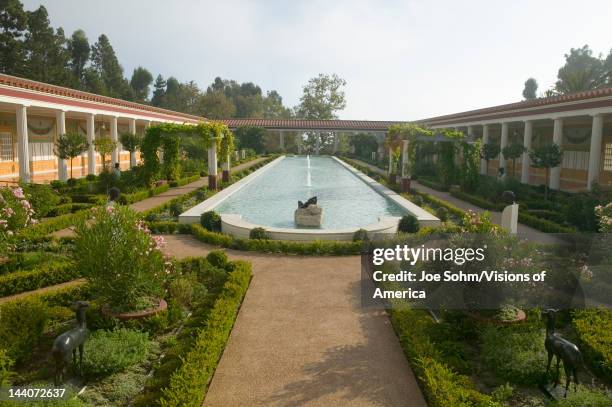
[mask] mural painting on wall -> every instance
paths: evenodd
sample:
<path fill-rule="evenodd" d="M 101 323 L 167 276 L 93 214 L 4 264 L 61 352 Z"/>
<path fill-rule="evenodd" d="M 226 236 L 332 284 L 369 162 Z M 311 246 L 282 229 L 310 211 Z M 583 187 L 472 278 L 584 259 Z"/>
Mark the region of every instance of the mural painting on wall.
<path fill-rule="evenodd" d="M 56 124 L 55 119 L 45 118 L 38 118 L 34 117 L 28 119 L 28 136 L 29 142 L 45 142 L 49 143 L 54 141 Z"/>

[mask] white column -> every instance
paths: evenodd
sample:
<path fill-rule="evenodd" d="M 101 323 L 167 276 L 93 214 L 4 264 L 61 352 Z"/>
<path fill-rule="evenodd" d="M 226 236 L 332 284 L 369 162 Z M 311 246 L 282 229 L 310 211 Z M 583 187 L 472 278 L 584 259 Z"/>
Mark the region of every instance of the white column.
<path fill-rule="evenodd" d="M 111 156 L 112 166 L 119 162 L 119 156 L 118 133 L 118 128 L 117 130 L 118 125 L 116 116 L 111 116 L 110 121 L 110 136 L 111 140 L 115 142 L 117 147 L 112 151 Z"/>
<path fill-rule="evenodd" d="M 393 153 L 392 149 L 390 148 L 389 147 L 388 153 L 389 157 L 388 166 L 388 175 L 391 175 L 392 171 Z"/>
<path fill-rule="evenodd" d="M 559 148 L 562 148 L 563 128 L 563 118 L 554 118 L 553 139 L 553 143 L 559 146 Z M 555 167 L 550 170 L 550 179 L 549 188 L 557 190 L 561 187 L 560 186 L 561 164 L 560 166 Z"/>
<path fill-rule="evenodd" d="M 467 126 L 467 137 L 468 141 L 472 141 L 473 139 L 473 126 Z"/>
<path fill-rule="evenodd" d="M 334 131 L 333 140 L 333 152 L 334 154 L 337 152 L 339 143 L 339 135 L 335 132 Z"/>
<path fill-rule="evenodd" d="M 87 153 L 88 165 L 88 174 L 95 174 L 96 170 L 96 156 L 94 143 L 95 135 L 94 114 L 88 114 L 86 120 L 87 137 L 87 141 L 89 145 Z"/>
<path fill-rule="evenodd" d="M 66 134 L 65 115 L 65 111 L 61 110 L 56 112 L 56 140 L 61 135 Z M 68 180 L 68 175 L 67 164 L 66 160 L 58 157 L 58 179 L 64 181 Z"/>
<path fill-rule="evenodd" d="M 284 138 L 284 134 L 282 130 L 280 131 L 279 132 L 279 149 L 282 151 L 284 151 L 285 147 Z"/>
<path fill-rule="evenodd" d="M 135 135 L 136 133 L 136 120 L 134 119 L 130 119 L 129 122 L 129 133 Z M 134 151 L 135 152 L 130 152 L 130 167 L 134 167 L 137 166 L 136 157 L 136 152 Z"/>
<path fill-rule="evenodd" d="M 30 165 L 28 132 L 27 121 L 27 107 L 24 105 L 19 105 L 16 109 L 17 140 L 19 168 L 19 177 L 21 182 L 27 183 L 31 181 Z"/>
<path fill-rule="evenodd" d="M 525 184 L 529 184 L 530 163 L 530 159 L 529 154 L 531 150 L 532 144 L 533 122 L 529 120 L 525 120 L 524 137 L 523 145 L 525 149 L 523 153 L 522 161 L 521 182 Z"/>
<path fill-rule="evenodd" d="M 217 158 L 216 145 L 216 141 L 213 137 L 211 140 L 211 145 L 208 150 L 208 168 L 209 188 L 216 189 L 217 181 Z"/>
<path fill-rule="evenodd" d="M 484 124 L 483 127 L 482 148 L 489 142 L 489 126 L 486 124 Z M 486 175 L 488 171 L 487 167 L 487 163 L 485 159 L 483 157 L 481 160 L 481 173 L 482 175 Z"/>
<path fill-rule="evenodd" d="M 402 165 L 401 174 L 402 178 L 407 178 L 408 174 L 406 172 L 406 168 L 408 164 L 409 157 L 408 156 L 408 151 L 409 141 L 407 140 L 403 140 L 402 143 Z"/>
<path fill-rule="evenodd" d="M 592 128 L 588 169 L 587 186 L 588 190 L 592 190 L 593 184 L 598 182 L 600 171 L 601 151 L 602 147 L 603 125 L 603 114 L 593 115 L 592 124 Z"/>
<path fill-rule="evenodd" d="M 499 169 L 503 168 L 504 172 L 502 178 L 506 178 L 506 160 L 501 151 L 507 146 L 508 142 L 508 123 L 506 122 L 502 122 L 501 127 L 500 151 L 499 160 Z"/>

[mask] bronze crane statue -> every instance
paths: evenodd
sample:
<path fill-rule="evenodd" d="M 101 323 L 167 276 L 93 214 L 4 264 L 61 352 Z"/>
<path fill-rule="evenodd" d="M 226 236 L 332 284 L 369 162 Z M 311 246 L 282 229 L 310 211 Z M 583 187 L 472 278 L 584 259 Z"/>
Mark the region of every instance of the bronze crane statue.
<path fill-rule="evenodd" d="M 556 368 L 557 372 L 555 380 L 555 388 L 559 383 L 559 367 L 560 361 L 563 361 L 563 365 L 566 377 L 566 384 L 564 397 L 567 397 L 567 393 L 572 376 L 572 374 L 576 390 L 578 382 L 577 371 L 583 364 L 583 360 L 581 352 L 575 344 L 559 336 L 555 332 L 555 327 L 556 317 L 558 309 L 548 309 L 541 312 L 546 318 L 546 332 L 545 345 L 548 355 L 548 360 L 546 373 L 548 374 L 553 356 L 556 356 Z"/>
<path fill-rule="evenodd" d="M 84 344 L 87 338 L 86 318 L 85 315 L 86 310 L 89 306 L 88 302 L 80 301 L 75 302 L 77 326 L 70 330 L 61 334 L 55 340 L 51 352 L 55 362 L 55 377 L 54 375 L 55 386 L 58 386 L 63 380 L 65 367 L 70 364 L 71 355 L 72 357 L 73 366 L 77 368 L 76 356 L 78 348 L 79 354 L 79 359 L 78 370 L 81 374 L 84 349 Z"/>

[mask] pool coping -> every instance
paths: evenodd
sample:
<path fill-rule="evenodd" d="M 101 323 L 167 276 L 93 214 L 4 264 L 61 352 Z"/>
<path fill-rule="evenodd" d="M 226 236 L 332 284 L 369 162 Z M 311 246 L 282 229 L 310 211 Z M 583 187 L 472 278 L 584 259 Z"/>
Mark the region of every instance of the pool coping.
<path fill-rule="evenodd" d="M 393 201 L 395 203 L 409 213 L 415 216 L 418 220 L 420 225 L 426 227 L 433 226 L 437 226 L 441 223 L 439 218 L 413 203 L 394 191 L 365 174 L 354 167 L 335 156 L 331 157 L 373 189 L 382 196 Z"/>
<path fill-rule="evenodd" d="M 218 192 L 211 197 L 196 205 L 179 215 L 178 219 L 179 223 L 185 224 L 196 223 L 200 223 L 200 215 L 205 212 L 210 211 L 232 195 L 281 162 L 285 157 L 284 155 L 279 157 L 252 173 L 234 183 L 228 187 Z"/>
<path fill-rule="evenodd" d="M 357 227 L 337 229 L 276 228 L 251 223 L 243 219 L 241 214 L 221 214 L 221 220 L 222 232 L 238 238 L 249 238 L 250 231 L 254 228 L 261 227 L 265 229 L 271 239 L 278 240 L 304 241 L 325 240 L 341 241 L 352 240 L 354 233 L 360 229 L 367 231 L 369 238 L 373 240 L 382 239 L 397 232 L 397 227 L 400 217 L 388 216 L 380 217 L 379 221 L 362 227 Z M 200 214 L 212 210 L 233 194 L 256 179 L 281 162 L 287 156 L 283 155 L 228 187 L 206 200 L 179 215 L 179 224 L 200 223 Z M 440 224 L 440 220 L 436 217 L 353 167 L 334 156 L 330 156 L 336 161 L 383 197 L 391 200 L 407 212 L 415 216 L 421 226 L 436 226 Z"/>

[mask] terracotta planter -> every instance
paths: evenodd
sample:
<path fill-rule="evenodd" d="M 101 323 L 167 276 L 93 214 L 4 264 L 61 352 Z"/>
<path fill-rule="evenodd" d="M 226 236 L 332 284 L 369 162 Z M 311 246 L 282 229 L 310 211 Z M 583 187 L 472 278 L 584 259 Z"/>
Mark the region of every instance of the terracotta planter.
<path fill-rule="evenodd" d="M 168 306 L 167 302 L 163 299 L 160 299 L 157 307 L 151 309 L 140 311 L 135 312 L 117 313 L 113 313 L 107 305 L 102 308 L 102 313 L 107 316 L 111 316 L 120 320 L 123 321 L 142 319 L 148 318 L 167 310 Z"/>

